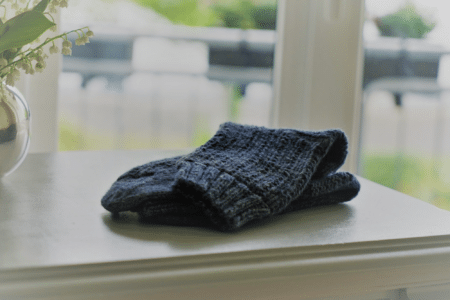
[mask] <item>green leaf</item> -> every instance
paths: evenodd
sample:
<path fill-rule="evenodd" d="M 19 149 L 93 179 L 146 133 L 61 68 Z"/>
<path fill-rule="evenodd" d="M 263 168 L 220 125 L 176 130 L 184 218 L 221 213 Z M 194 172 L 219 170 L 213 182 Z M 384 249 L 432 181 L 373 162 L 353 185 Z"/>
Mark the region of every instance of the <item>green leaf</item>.
<path fill-rule="evenodd" d="M 30 43 L 36 39 L 55 24 L 46 18 L 42 13 L 32 10 L 23 13 L 7 21 L 7 22 L 0 26 L 0 53 L 11 48 L 20 48 Z"/>
<path fill-rule="evenodd" d="M 48 3 L 49 5 L 50 0 L 43 0 L 39 2 L 33 9 L 33 11 L 39 12 L 42 13 L 46 10 Z"/>

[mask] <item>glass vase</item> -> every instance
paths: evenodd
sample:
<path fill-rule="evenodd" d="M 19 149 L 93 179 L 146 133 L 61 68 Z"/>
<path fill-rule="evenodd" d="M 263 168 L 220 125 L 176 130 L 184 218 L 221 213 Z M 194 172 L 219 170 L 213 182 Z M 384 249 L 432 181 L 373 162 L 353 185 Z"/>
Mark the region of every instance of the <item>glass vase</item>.
<path fill-rule="evenodd" d="M 4 84 L 0 84 L 0 177 L 6 176 L 14 171 L 24 160 L 28 152 L 30 137 L 30 112 L 29 107 L 22 94 L 15 88 Z"/>

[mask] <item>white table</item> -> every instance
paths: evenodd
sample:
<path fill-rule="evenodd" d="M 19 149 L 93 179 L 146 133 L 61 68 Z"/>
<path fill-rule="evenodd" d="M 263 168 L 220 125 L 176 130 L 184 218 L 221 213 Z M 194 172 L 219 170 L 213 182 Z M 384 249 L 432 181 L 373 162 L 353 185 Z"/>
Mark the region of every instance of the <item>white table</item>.
<path fill-rule="evenodd" d="M 0 181 L 0 299 L 249 299 L 450 299 L 450 213 L 360 178 L 362 189 L 358 197 L 346 204 L 315 208 L 283 215 L 231 234 L 200 228 L 160 226 L 140 224 L 134 214 L 123 214 L 119 220 L 113 220 L 110 214 L 101 207 L 99 200 L 116 178 L 126 170 L 148 161 L 176 155 L 181 152 L 169 151 L 100 151 L 45 154 L 30 154 L 18 170 Z"/>

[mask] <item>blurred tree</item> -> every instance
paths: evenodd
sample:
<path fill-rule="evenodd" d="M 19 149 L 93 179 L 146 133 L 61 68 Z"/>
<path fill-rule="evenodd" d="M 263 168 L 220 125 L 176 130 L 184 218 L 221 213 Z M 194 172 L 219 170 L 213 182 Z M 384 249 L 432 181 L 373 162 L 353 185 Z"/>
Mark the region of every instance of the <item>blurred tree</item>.
<path fill-rule="evenodd" d="M 140 5 L 149 8 L 160 14 L 176 24 L 181 24 L 189 26 L 211 26 L 217 22 L 217 17 L 214 11 L 208 6 L 197 0 L 132 0 Z"/>
<path fill-rule="evenodd" d="M 406 5 L 401 8 L 396 12 L 380 17 L 374 18 L 374 21 L 380 31 L 382 36 L 386 36 L 408 38 L 423 38 L 435 27 L 435 23 L 428 20 L 419 14 L 415 6 L 411 3 L 407 1 Z"/>
<path fill-rule="evenodd" d="M 275 29 L 276 19 L 276 0 L 242 0 L 214 1 L 210 2 L 199 0 L 132 0 L 140 5 L 151 9 L 176 24 L 180 24 L 189 26 L 222 27 L 248 29 Z M 107 1 L 115 1 L 113 0 L 104 0 Z"/>
<path fill-rule="evenodd" d="M 275 29 L 277 12 L 276 7 L 276 1 L 274 1 L 259 3 L 249 0 L 232 0 L 234 1 L 216 2 L 212 7 L 213 9 L 218 15 L 223 27 L 249 29 Z"/>

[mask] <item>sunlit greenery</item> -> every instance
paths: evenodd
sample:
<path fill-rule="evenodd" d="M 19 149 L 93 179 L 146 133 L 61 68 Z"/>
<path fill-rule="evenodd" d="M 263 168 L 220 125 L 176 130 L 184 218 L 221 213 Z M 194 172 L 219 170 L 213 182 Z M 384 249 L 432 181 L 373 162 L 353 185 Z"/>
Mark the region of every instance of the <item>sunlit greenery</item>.
<path fill-rule="evenodd" d="M 227 1 L 217 2 L 212 7 L 213 11 L 217 14 L 219 20 L 216 25 L 231 28 L 254 29 L 275 29 L 276 21 L 276 1 L 268 1 L 256 3 L 254 1 L 246 0 Z"/>
<path fill-rule="evenodd" d="M 408 3 L 395 12 L 375 19 L 375 23 L 379 29 L 382 36 L 388 36 L 408 38 L 423 38 L 435 27 L 435 23 L 421 15 L 412 3 Z"/>
<path fill-rule="evenodd" d="M 195 121 L 194 126 L 194 130 L 192 138 L 191 143 L 188 147 L 198 147 L 204 144 L 212 137 L 213 133 L 209 129 L 208 122 L 206 117 L 198 116 Z"/>
<path fill-rule="evenodd" d="M 194 0 L 129 0 L 135 2 L 144 7 L 149 8 L 168 19 L 175 24 L 191 26 L 216 27 L 240 28 L 245 29 L 275 29 L 276 15 L 276 0 L 238 0 L 216 1 Z M 108 2 L 114 2 L 118 0 L 102 0 Z"/>
<path fill-rule="evenodd" d="M 174 23 L 191 26 L 211 26 L 217 22 L 217 17 L 214 12 L 209 6 L 202 4 L 202 2 L 197 0 L 132 0 L 144 7 L 150 8 L 159 14 L 165 17 Z"/>
<path fill-rule="evenodd" d="M 65 151 L 94 150 L 123 149 L 154 149 L 156 148 L 173 149 L 199 147 L 208 141 L 214 133 L 210 131 L 207 117 L 198 115 L 194 121 L 194 128 L 192 137 L 188 138 L 180 138 L 180 136 L 172 136 L 165 134 L 162 136 L 149 135 L 148 133 L 131 131 L 119 134 L 112 131 L 105 132 L 98 129 L 92 129 L 86 130 L 83 125 L 72 122 L 63 116 L 59 119 L 59 140 L 58 151 Z"/>
<path fill-rule="evenodd" d="M 427 202 L 444 209 L 450 210 L 450 185 L 449 178 L 445 178 L 445 174 L 450 174 L 450 171 L 448 158 L 442 159 L 420 156 L 393 154 L 367 154 L 363 156 L 362 165 L 362 176 L 368 179 L 383 185 Z"/>

